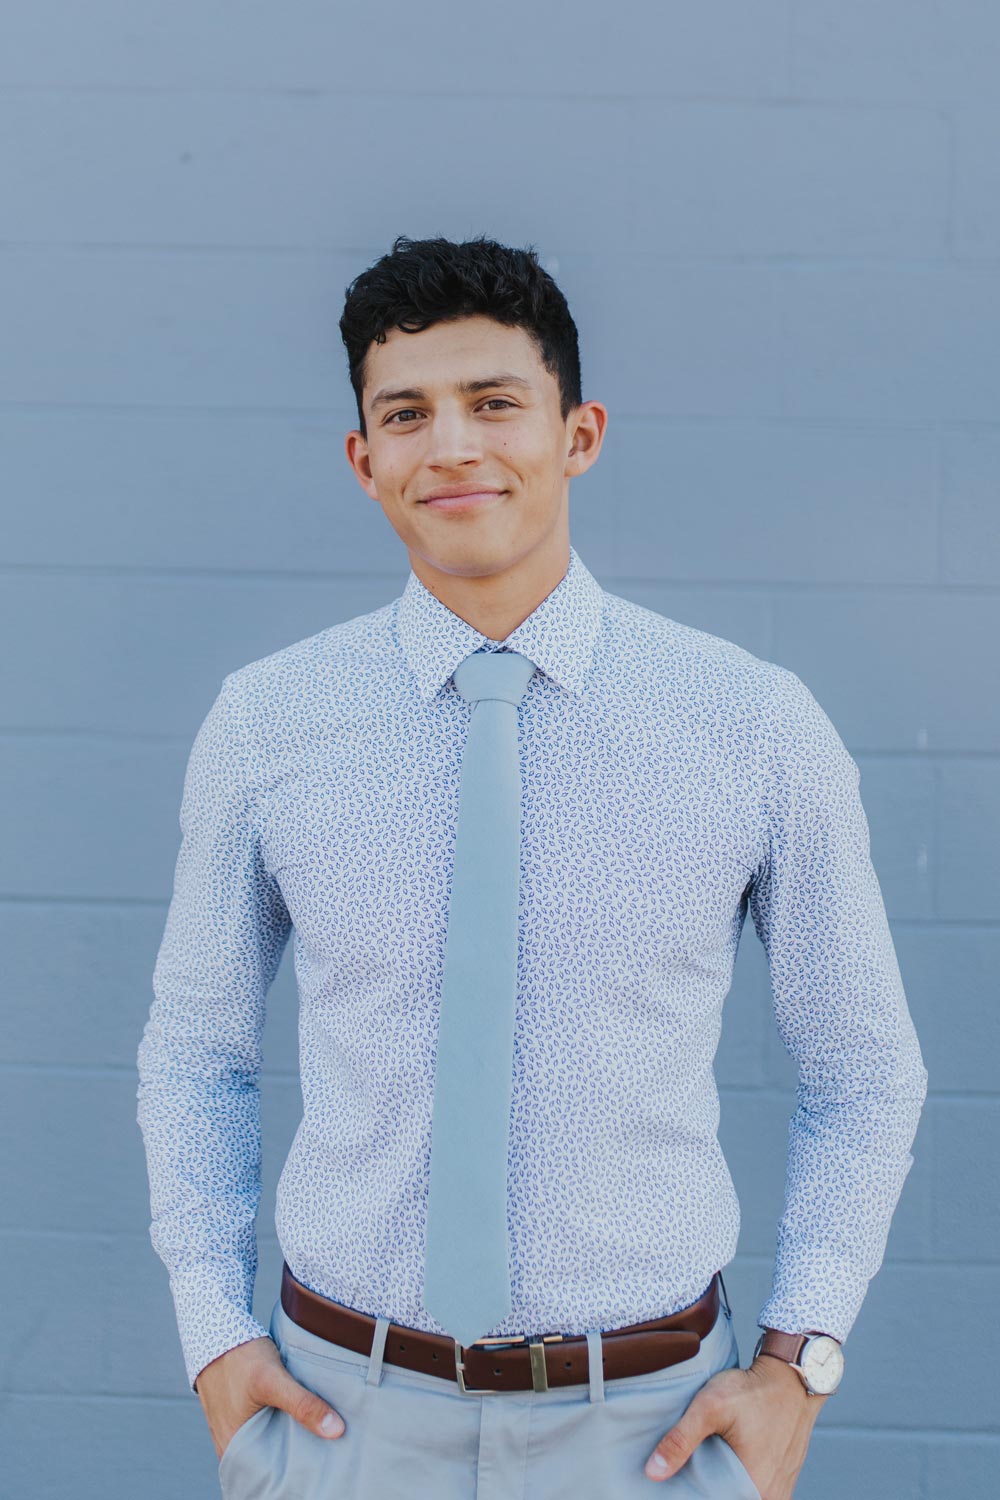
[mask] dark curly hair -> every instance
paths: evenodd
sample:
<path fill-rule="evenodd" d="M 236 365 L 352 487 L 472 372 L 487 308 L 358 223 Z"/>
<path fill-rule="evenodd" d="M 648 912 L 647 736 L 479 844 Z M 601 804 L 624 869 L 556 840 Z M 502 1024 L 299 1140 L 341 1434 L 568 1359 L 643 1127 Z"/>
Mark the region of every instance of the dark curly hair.
<path fill-rule="evenodd" d="M 339 326 L 348 356 L 349 373 L 357 404 L 360 432 L 368 438 L 361 404 L 367 354 L 372 343 L 384 343 L 389 328 L 415 333 L 435 323 L 483 314 L 505 325 L 523 327 L 533 338 L 544 366 L 559 382 L 562 420 L 582 401 L 578 332 L 562 291 L 539 263 L 534 247 L 510 248 L 484 236 L 457 243 L 442 237 L 414 240 L 400 234 L 389 251 L 350 282 Z"/>

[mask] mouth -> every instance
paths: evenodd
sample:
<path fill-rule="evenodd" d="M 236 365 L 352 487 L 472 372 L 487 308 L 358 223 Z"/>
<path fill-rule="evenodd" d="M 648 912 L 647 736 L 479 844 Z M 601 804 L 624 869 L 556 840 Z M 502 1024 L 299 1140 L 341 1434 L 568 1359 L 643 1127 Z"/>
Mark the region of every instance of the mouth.
<path fill-rule="evenodd" d="M 479 490 L 457 494 L 436 496 L 423 500 L 421 503 L 429 508 L 447 511 L 471 510 L 501 500 L 507 491 Z"/>

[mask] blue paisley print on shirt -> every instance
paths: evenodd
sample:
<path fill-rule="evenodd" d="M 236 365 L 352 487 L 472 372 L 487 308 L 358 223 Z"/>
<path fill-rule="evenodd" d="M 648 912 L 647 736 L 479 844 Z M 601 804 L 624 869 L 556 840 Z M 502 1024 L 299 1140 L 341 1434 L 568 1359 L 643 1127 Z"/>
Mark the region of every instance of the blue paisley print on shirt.
<path fill-rule="evenodd" d="M 603 589 L 573 548 L 563 580 L 503 642 L 490 640 L 448 609 L 411 573 L 399 598 L 229 673 L 197 733 L 185 771 L 174 887 L 153 977 L 154 997 L 138 1050 L 138 1113 L 149 1168 L 152 1244 L 168 1269 L 189 1382 L 226 1349 L 269 1332 L 251 1315 L 260 1183 L 259 1075 L 266 996 L 290 935 L 299 994 L 302 1117 L 279 1180 L 275 1229 L 294 1276 L 323 1295 L 409 1327 L 444 1333 L 421 1302 L 436 1037 L 463 746 L 472 712 L 450 675 L 478 648 L 518 650 L 537 664 L 518 713 L 523 790 L 519 959 L 508 1171 L 513 1310 L 490 1334 L 582 1333 L 662 1316 L 690 1304 L 736 1252 L 740 1207 L 717 1137 L 719 1102 L 712 1066 L 746 912 L 767 952 L 777 1028 L 800 1069 L 773 1283 L 758 1323 L 846 1338 L 883 1253 L 928 1085 L 871 857 L 858 768 L 823 709 L 795 673 Z"/>

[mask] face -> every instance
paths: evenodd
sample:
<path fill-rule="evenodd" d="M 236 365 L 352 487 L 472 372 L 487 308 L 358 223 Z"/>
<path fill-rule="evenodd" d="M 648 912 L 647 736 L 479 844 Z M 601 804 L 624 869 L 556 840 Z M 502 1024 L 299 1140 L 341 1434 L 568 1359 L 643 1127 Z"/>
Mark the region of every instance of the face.
<path fill-rule="evenodd" d="M 525 330 L 476 316 L 436 324 L 417 333 L 389 330 L 385 343 L 370 345 L 362 401 L 368 439 L 355 429 L 346 438 L 347 458 L 366 493 L 380 505 L 408 551 L 413 571 L 442 597 L 450 580 L 471 580 L 551 575 L 553 588 L 569 559 L 568 504 L 569 479 L 592 465 L 599 452 L 607 415 L 600 403 L 588 401 L 561 419 L 558 382 L 542 363 L 534 341 Z M 442 490 L 455 497 L 450 504 L 428 502 Z"/>

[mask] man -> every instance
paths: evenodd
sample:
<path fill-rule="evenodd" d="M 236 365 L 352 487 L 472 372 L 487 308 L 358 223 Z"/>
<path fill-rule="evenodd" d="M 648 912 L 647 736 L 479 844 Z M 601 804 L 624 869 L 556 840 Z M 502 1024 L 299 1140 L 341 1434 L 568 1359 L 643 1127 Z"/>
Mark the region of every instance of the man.
<path fill-rule="evenodd" d="M 341 323 L 360 420 L 345 443 L 353 473 L 405 545 L 412 572 L 399 599 L 229 673 L 194 743 L 185 779 L 177 873 L 139 1057 L 139 1114 L 150 1172 L 153 1243 L 169 1270 L 189 1379 L 205 1410 L 227 1496 L 637 1497 L 664 1477 L 672 1494 L 789 1500 L 818 1414 L 843 1370 L 842 1347 L 882 1256 L 928 1084 L 870 856 L 857 767 L 815 698 L 793 672 L 603 590 L 569 542 L 569 483 L 599 456 L 608 411 L 581 396 L 577 332 L 562 294 L 530 250 L 403 238 L 350 286 Z M 800 1069 L 773 1286 L 758 1319 L 764 1345 L 741 1370 L 721 1270 L 735 1254 L 740 1212 L 718 1141 L 713 1058 L 746 911 L 767 951 L 777 1024 Z M 252 1317 L 260 1147 L 257 1087 L 266 992 L 294 930 L 304 1114 L 279 1181 L 276 1226 L 286 1265 L 268 1331 Z"/>

